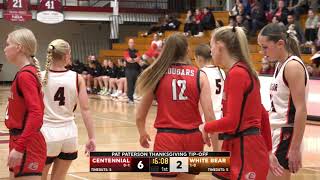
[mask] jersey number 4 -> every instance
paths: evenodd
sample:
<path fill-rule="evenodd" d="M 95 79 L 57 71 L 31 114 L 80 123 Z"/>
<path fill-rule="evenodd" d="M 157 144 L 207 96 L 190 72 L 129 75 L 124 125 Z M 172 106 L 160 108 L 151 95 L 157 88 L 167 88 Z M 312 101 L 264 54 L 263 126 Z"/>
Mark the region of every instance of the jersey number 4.
<path fill-rule="evenodd" d="M 184 95 L 184 93 L 186 89 L 186 80 L 179 80 L 173 79 L 172 82 L 172 94 L 173 100 L 187 100 L 188 98 L 188 97 Z M 180 87 L 180 91 L 178 94 L 177 90 L 177 86 Z"/>
<path fill-rule="evenodd" d="M 59 101 L 59 106 L 64 106 L 65 104 L 64 88 L 65 87 L 59 87 L 57 91 L 54 96 L 54 101 Z"/>

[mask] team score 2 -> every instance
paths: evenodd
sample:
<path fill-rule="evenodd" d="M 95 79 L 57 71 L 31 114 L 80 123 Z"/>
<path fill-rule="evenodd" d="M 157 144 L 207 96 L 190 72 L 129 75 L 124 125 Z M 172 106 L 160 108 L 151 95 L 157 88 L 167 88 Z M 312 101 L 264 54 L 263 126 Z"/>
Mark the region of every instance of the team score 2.
<path fill-rule="evenodd" d="M 177 161 L 177 169 L 182 169 L 182 161 Z"/>
<path fill-rule="evenodd" d="M 13 8 L 22 8 L 22 2 L 21 1 L 23 0 L 13 0 Z"/>
<path fill-rule="evenodd" d="M 187 85 L 186 80 L 181 80 L 173 79 L 172 82 L 172 96 L 173 100 L 187 100 L 188 98 L 188 97 L 184 95 L 185 91 L 187 87 Z M 180 88 L 180 92 L 178 92 L 178 88 L 177 87 L 178 87 Z"/>
<path fill-rule="evenodd" d="M 57 91 L 54 96 L 54 101 L 58 101 L 59 102 L 59 106 L 64 106 L 65 104 L 64 88 L 65 87 L 59 87 Z"/>

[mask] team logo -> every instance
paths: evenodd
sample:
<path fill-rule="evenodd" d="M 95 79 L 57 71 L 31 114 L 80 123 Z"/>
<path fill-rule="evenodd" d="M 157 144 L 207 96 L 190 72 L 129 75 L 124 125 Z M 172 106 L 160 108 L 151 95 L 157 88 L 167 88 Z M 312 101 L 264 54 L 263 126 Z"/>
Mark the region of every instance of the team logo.
<path fill-rule="evenodd" d="M 291 135 L 289 132 L 285 132 L 287 133 L 283 133 L 283 137 L 282 140 L 284 141 L 289 139 Z"/>
<path fill-rule="evenodd" d="M 248 173 L 247 173 L 245 177 L 246 179 L 247 180 L 255 180 L 256 178 L 256 173 L 254 172 L 250 172 Z"/>
<path fill-rule="evenodd" d="M 28 167 L 29 169 L 35 171 L 33 170 L 37 170 L 39 166 L 38 162 L 33 162 L 29 164 Z"/>

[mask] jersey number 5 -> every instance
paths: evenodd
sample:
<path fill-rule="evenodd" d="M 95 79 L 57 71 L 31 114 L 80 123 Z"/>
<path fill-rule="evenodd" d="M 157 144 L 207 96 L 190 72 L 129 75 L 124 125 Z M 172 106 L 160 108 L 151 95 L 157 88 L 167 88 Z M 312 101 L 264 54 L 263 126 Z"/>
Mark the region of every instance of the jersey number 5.
<path fill-rule="evenodd" d="M 59 101 L 59 106 L 64 106 L 65 104 L 64 88 L 65 87 L 59 87 L 57 91 L 54 96 L 54 101 Z"/>
<path fill-rule="evenodd" d="M 188 97 L 184 95 L 184 93 L 186 89 L 186 80 L 179 80 L 173 79 L 172 82 L 172 94 L 173 100 L 187 100 L 188 98 Z M 177 92 L 177 86 L 181 87 L 180 88 L 180 93 Z"/>

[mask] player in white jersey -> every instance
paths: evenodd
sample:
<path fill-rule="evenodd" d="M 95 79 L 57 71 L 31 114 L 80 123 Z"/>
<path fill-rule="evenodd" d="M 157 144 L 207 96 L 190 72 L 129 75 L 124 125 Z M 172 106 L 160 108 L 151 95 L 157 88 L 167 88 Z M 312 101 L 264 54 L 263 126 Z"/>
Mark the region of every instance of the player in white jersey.
<path fill-rule="evenodd" d="M 210 46 L 205 44 L 201 44 L 196 47 L 195 52 L 195 59 L 198 65 L 201 69 L 206 74 L 209 81 L 210 88 L 211 92 L 211 97 L 214 111 L 216 119 L 218 119 L 222 118 L 222 99 L 224 84 L 225 76 L 226 78 L 224 71 L 217 66 L 214 65 L 212 59 Z M 221 149 L 221 143 L 219 143 L 218 138 L 218 133 L 211 135 L 211 139 L 213 144 L 213 150 L 216 151 L 220 151 Z M 202 118 L 204 122 L 204 117 L 202 114 Z"/>
<path fill-rule="evenodd" d="M 65 65 L 70 61 L 71 53 L 70 45 L 65 41 L 61 39 L 58 39 L 51 42 L 48 47 L 47 56 L 46 71 L 42 72 L 45 110 L 44 113 L 44 122 L 41 131 L 45 138 L 47 145 L 47 155 L 46 166 L 43 173 L 42 179 L 46 179 L 51 165 L 53 164 L 51 179 L 65 179 L 67 171 L 71 164 L 72 160 L 77 159 L 78 131 L 75 122 L 75 116 L 74 112 L 76 108 L 78 99 L 83 119 L 88 132 L 89 139 L 87 143 L 85 152 L 88 153 L 95 150 L 94 122 L 91 118 L 88 105 L 88 98 L 85 83 L 83 78 L 75 72 L 65 68 Z"/>
<path fill-rule="evenodd" d="M 270 159 L 270 169 L 272 173 L 269 173 L 268 178 L 273 180 L 282 179 L 290 179 L 291 173 L 296 173 L 302 167 L 301 154 L 302 141 L 305 128 L 305 124 L 307 116 L 307 110 L 306 105 L 308 94 L 308 82 L 309 78 L 305 67 L 300 57 L 299 45 L 296 37 L 292 34 L 285 32 L 278 24 L 269 24 L 260 31 L 258 38 L 258 42 L 265 56 L 274 61 L 278 61 L 275 73 L 274 74 L 270 89 L 271 103 L 271 109 L 269 115 L 272 132 L 272 141 L 273 147 L 269 157 Z"/>

